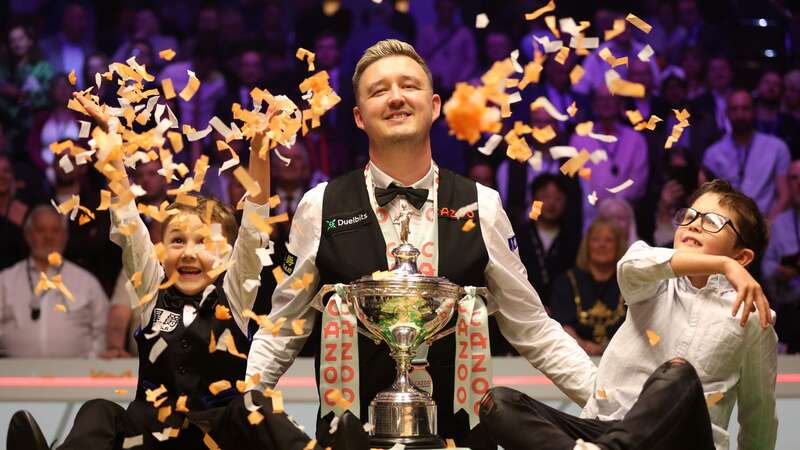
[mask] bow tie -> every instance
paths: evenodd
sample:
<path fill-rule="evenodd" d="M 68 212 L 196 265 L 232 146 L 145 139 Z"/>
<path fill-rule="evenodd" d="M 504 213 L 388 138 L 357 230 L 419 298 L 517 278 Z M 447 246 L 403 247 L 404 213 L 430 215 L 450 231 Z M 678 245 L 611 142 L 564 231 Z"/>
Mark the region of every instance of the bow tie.
<path fill-rule="evenodd" d="M 417 189 L 409 187 L 400 187 L 393 183 L 386 188 L 375 188 L 376 199 L 379 206 L 384 206 L 393 200 L 397 195 L 404 195 L 409 203 L 417 209 L 421 209 L 428 197 L 428 189 Z"/>

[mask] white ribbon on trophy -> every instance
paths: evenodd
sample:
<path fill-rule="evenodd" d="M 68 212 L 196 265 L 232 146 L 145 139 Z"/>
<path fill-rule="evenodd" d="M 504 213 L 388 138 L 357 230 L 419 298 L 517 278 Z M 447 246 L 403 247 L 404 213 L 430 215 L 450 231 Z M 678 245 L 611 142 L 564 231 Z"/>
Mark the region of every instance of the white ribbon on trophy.
<path fill-rule="evenodd" d="M 335 284 L 335 291 L 323 309 L 320 353 L 319 386 L 321 402 L 321 417 L 333 412 L 338 416 L 349 410 L 360 418 L 360 402 L 358 369 L 359 365 L 357 319 L 344 299 L 345 295 L 343 284 Z M 340 391 L 342 397 L 349 402 L 349 406 L 343 409 L 343 402 L 331 398 L 331 394 L 336 391 Z"/>
<path fill-rule="evenodd" d="M 487 308 L 482 299 L 477 295 L 478 288 L 470 286 L 464 288 L 466 294 L 458 303 L 458 315 L 456 331 L 455 386 L 453 409 L 455 414 L 462 409 L 469 415 L 470 429 L 479 423 L 479 404 L 483 395 L 490 388 L 492 380 L 492 370 L 488 326 L 488 313 Z"/>

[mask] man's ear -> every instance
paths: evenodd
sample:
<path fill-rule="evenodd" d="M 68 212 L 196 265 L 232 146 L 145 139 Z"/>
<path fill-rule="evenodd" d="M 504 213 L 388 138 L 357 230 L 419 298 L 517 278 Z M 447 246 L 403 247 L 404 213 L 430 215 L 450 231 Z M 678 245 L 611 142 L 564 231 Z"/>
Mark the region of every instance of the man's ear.
<path fill-rule="evenodd" d="M 356 105 L 353 109 L 353 111 L 354 119 L 356 124 L 359 129 L 364 130 L 364 125 L 362 117 L 359 109 Z"/>
<path fill-rule="evenodd" d="M 440 115 L 441 111 L 441 97 L 437 94 L 433 94 L 432 99 L 432 107 L 433 105 L 432 114 L 432 121 L 434 121 L 438 119 Z"/>
<path fill-rule="evenodd" d="M 755 256 L 754 252 L 748 248 L 740 248 L 737 252 L 734 258 L 738 263 L 744 267 L 746 267 L 754 260 Z"/>

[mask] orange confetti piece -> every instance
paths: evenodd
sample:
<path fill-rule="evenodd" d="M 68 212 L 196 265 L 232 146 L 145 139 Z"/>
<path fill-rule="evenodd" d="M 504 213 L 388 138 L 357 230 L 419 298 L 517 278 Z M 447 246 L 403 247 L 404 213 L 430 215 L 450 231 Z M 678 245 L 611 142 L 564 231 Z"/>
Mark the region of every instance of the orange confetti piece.
<path fill-rule="evenodd" d="M 54 266 L 59 266 L 63 263 L 61 255 L 57 252 L 53 252 L 48 255 L 48 261 L 49 265 Z"/>
<path fill-rule="evenodd" d="M 256 426 L 259 424 L 263 421 L 264 417 L 258 410 L 255 410 L 249 413 L 247 417 L 248 421 L 252 426 Z"/>
<path fill-rule="evenodd" d="M 222 392 L 232 388 L 231 383 L 227 380 L 220 380 L 210 384 L 208 388 L 212 395 L 217 395 Z"/>
<path fill-rule="evenodd" d="M 603 389 L 598 389 L 596 392 L 596 398 L 601 399 L 606 399 L 607 397 L 606 391 Z"/>
<path fill-rule="evenodd" d="M 634 15 L 629 13 L 626 17 L 625 21 L 627 21 L 645 33 L 650 33 L 652 30 L 652 26 L 640 18 Z"/>
<path fill-rule="evenodd" d="M 230 320 L 232 317 L 229 308 L 226 307 L 218 304 L 215 308 L 215 317 L 219 320 Z"/>
<path fill-rule="evenodd" d="M 150 292 L 152 293 L 148 293 L 141 297 L 138 303 L 138 306 L 142 306 L 151 301 L 154 300 L 155 296 L 155 292 Z"/>
<path fill-rule="evenodd" d="M 275 266 L 277 267 L 273 268 L 272 273 L 274 278 L 278 284 L 282 283 L 285 279 L 286 275 L 280 266 Z"/>
<path fill-rule="evenodd" d="M 216 351 L 217 344 L 215 336 L 213 330 L 210 332 L 209 349 L 209 353 L 212 353 Z"/>
<path fill-rule="evenodd" d="M 590 153 L 583 148 L 578 154 L 572 157 L 567 161 L 560 167 L 560 171 L 565 175 L 572 177 L 577 173 L 590 158 Z"/>
<path fill-rule="evenodd" d="M 228 352 L 232 355 L 247 360 L 247 355 L 238 351 L 236 347 L 234 339 L 232 334 L 228 333 L 223 338 Z"/>
<path fill-rule="evenodd" d="M 315 439 L 311 439 L 306 445 L 303 450 L 312 450 L 316 447 L 317 443 L 317 440 Z"/>
<path fill-rule="evenodd" d="M 530 21 L 536 20 L 539 17 L 543 15 L 556 9 L 555 0 L 550 0 L 550 2 L 544 6 L 541 7 L 531 13 L 525 13 L 525 20 Z"/>
<path fill-rule="evenodd" d="M 556 133 L 552 125 L 548 125 L 543 128 L 534 127 L 532 130 L 532 135 L 535 140 L 543 144 L 550 141 L 556 137 Z"/>
<path fill-rule="evenodd" d="M 188 399 L 187 395 L 182 395 L 177 398 L 175 410 L 177 412 L 189 412 L 189 410 L 187 406 L 186 405 Z"/>
<path fill-rule="evenodd" d="M 567 107 L 567 112 L 570 117 L 574 118 L 578 110 L 577 106 L 575 101 L 574 100 L 568 108 Z"/>
<path fill-rule="evenodd" d="M 176 52 L 173 50 L 168 48 L 168 49 L 161 50 L 158 54 L 160 58 L 166 61 L 170 61 L 176 56 Z"/>
<path fill-rule="evenodd" d="M 146 401 L 151 403 L 156 401 L 160 396 L 167 392 L 166 387 L 162 384 L 158 388 L 153 390 L 149 389 L 146 389 Z"/>
<path fill-rule="evenodd" d="M 326 399 L 330 402 L 337 404 L 343 411 L 350 407 L 351 402 L 344 398 L 340 390 L 338 389 L 334 389 L 326 394 Z"/>
<path fill-rule="evenodd" d="M 532 220 L 538 220 L 539 216 L 540 216 L 543 203 L 542 201 L 535 200 L 532 204 L 530 213 L 529 214 L 529 218 Z"/>
<path fill-rule="evenodd" d="M 312 73 L 315 69 L 314 63 L 315 57 L 314 53 L 301 47 L 297 51 L 295 56 L 299 60 L 306 60 L 308 65 L 308 71 Z"/>
<path fill-rule="evenodd" d="M 566 62 L 566 60 L 568 57 L 570 52 L 570 48 L 568 47 L 562 47 L 558 52 L 554 58 L 555 61 L 562 65 Z"/>
<path fill-rule="evenodd" d="M 705 396 L 706 403 L 708 407 L 711 407 L 715 405 L 724 398 L 724 394 L 721 392 L 712 392 Z"/>
<path fill-rule="evenodd" d="M 468 232 L 475 228 L 477 226 L 476 225 L 472 219 L 468 219 L 464 224 L 462 227 L 462 231 L 464 232 Z"/>
<path fill-rule="evenodd" d="M 77 81 L 77 77 L 74 69 L 71 69 L 68 75 L 68 81 L 70 85 L 75 86 L 76 86 Z"/>
<path fill-rule="evenodd" d="M 661 339 L 659 335 L 654 331 L 650 329 L 646 330 L 646 335 L 651 346 L 655 346 L 659 343 Z"/>
<path fill-rule="evenodd" d="M 299 336 L 303 334 L 304 333 L 304 329 L 305 319 L 296 319 L 291 322 L 292 329 L 295 335 Z"/>
<path fill-rule="evenodd" d="M 500 123 L 501 115 L 497 108 L 487 106 L 488 98 L 482 90 L 466 83 L 458 83 L 452 96 L 444 105 L 445 118 L 452 134 L 458 139 L 474 144 L 480 139 L 482 132 L 498 133 L 503 125 Z"/>
<path fill-rule="evenodd" d="M 206 445 L 209 450 L 220 450 L 220 448 L 211 436 L 207 434 L 205 434 L 203 439 L 203 443 Z"/>
<path fill-rule="evenodd" d="M 606 41 L 610 40 L 624 32 L 626 27 L 625 24 L 626 24 L 625 20 L 621 19 L 615 19 L 613 23 L 612 30 L 606 30 L 604 33 L 604 40 Z"/>
<path fill-rule="evenodd" d="M 191 70 L 187 70 L 189 77 L 187 84 L 184 88 L 179 95 L 186 102 L 190 101 L 199 89 L 200 85 L 200 81 L 196 77 L 195 73 Z"/>
<path fill-rule="evenodd" d="M 579 171 L 578 175 L 585 180 L 589 181 L 591 179 L 592 169 L 588 167 L 584 167 L 579 170 Z"/>
<path fill-rule="evenodd" d="M 457 448 L 455 443 L 453 439 L 451 438 L 447 438 L 446 441 L 446 448 Z"/>
<path fill-rule="evenodd" d="M 608 47 L 604 47 L 597 53 L 601 58 L 613 68 L 622 65 L 628 65 L 628 57 L 624 56 L 619 58 L 616 58 Z"/>
<path fill-rule="evenodd" d="M 159 289 L 166 289 L 170 287 L 176 283 L 180 275 L 176 269 L 170 276 L 167 281 L 159 285 Z"/>
<path fill-rule="evenodd" d="M 261 192 L 261 188 L 258 183 L 250 176 L 246 169 L 242 167 L 237 167 L 233 173 L 236 178 L 242 185 L 246 190 L 249 196 L 253 197 L 259 195 Z"/>
<path fill-rule="evenodd" d="M 176 94 L 172 80 L 169 78 L 164 78 L 161 82 L 163 94 L 165 99 L 168 100 L 175 98 Z"/>
<path fill-rule="evenodd" d="M 272 402 L 272 409 L 274 413 L 279 413 L 285 412 L 282 392 L 273 390 L 268 390 L 264 392 L 264 396 L 271 398 Z"/>
<path fill-rule="evenodd" d="M 172 413 L 172 408 L 169 406 L 165 406 L 160 408 L 159 407 L 157 417 L 158 421 L 163 423 Z"/>
<path fill-rule="evenodd" d="M 65 313 L 66 311 L 66 306 L 62 304 L 59 303 L 54 305 L 54 311 L 58 312 L 62 312 Z"/>
<path fill-rule="evenodd" d="M 286 321 L 286 317 L 282 317 L 277 319 L 272 327 L 271 334 L 274 336 L 278 336 L 283 325 Z"/>
<path fill-rule="evenodd" d="M 252 311 L 247 309 L 242 312 L 243 317 L 256 321 L 260 328 L 272 329 L 273 325 L 272 321 L 265 315 L 257 315 Z"/>
<path fill-rule="evenodd" d="M 123 395 L 127 395 L 129 391 L 125 389 L 116 389 L 112 392 L 116 395 L 120 395 L 121 396 Z"/>
<path fill-rule="evenodd" d="M 569 76 L 571 84 L 574 85 L 578 83 L 582 79 L 585 74 L 585 70 L 583 68 L 580 64 L 576 64 L 570 72 Z"/>

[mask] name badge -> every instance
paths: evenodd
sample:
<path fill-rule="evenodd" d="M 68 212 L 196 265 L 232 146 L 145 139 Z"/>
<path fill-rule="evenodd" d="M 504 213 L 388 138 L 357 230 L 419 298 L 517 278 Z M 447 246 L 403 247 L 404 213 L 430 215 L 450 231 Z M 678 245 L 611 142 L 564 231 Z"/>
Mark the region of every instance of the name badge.
<path fill-rule="evenodd" d="M 152 330 L 155 332 L 171 332 L 175 330 L 181 318 L 180 314 L 175 313 L 159 308 L 155 308 L 153 314 L 153 321 Z"/>

